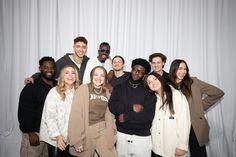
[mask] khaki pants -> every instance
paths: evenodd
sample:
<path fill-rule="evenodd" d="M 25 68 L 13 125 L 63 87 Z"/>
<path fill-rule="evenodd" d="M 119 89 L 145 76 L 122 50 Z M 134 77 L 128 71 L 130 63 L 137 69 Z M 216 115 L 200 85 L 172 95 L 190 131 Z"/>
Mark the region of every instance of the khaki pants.
<path fill-rule="evenodd" d="M 40 141 L 40 145 L 36 146 L 31 146 L 29 141 L 29 137 L 27 133 L 23 133 L 22 135 L 22 139 L 20 151 L 20 156 L 23 157 L 48 157 L 48 155 L 47 144 L 44 142 Z"/>
<path fill-rule="evenodd" d="M 96 151 L 100 157 L 117 157 L 117 153 L 115 147 L 112 149 L 108 149 L 107 138 L 106 140 L 105 130 L 106 126 L 104 121 L 93 125 L 89 126 L 89 136 L 88 151 L 85 151 L 84 157 L 89 157 L 94 155 L 95 149 Z"/>

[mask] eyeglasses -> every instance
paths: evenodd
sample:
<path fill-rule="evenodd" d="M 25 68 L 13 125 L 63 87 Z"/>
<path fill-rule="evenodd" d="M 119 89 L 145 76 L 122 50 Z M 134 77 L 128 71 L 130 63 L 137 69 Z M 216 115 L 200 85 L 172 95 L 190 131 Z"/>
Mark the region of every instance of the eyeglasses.
<path fill-rule="evenodd" d="M 108 53 L 109 55 L 110 51 L 110 50 L 101 49 L 97 51 L 100 53 L 104 52 L 102 53 Z"/>

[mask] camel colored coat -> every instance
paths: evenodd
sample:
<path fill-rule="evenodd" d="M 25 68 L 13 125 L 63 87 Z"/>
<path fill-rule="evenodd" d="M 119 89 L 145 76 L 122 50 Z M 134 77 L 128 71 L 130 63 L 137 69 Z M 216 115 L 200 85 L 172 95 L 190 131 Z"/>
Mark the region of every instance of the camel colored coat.
<path fill-rule="evenodd" d="M 69 140 L 70 144 L 70 153 L 75 156 L 83 156 L 83 152 L 81 153 L 76 152 L 75 148 L 77 148 L 82 145 L 83 145 L 85 151 L 88 147 L 87 142 L 88 144 L 88 137 L 89 117 L 89 91 L 88 86 L 89 85 L 86 84 L 79 86 L 75 92 L 73 99 L 71 111 L 69 120 L 68 133 Z M 108 143 L 108 147 L 111 149 L 114 148 L 114 145 L 116 141 L 116 128 L 114 120 L 114 117 L 109 110 L 108 106 L 105 115 L 106 131 L 106 135 Z"/>
<path fill-rule="evenodd" d="M 209 139 L 209 126 L 207 121 L 204 115 L 205 110 L 206 111 L 218 101 L 223 97 L 224 93 L 222 90 L 214 86 L 200 80 L 195 77 L 193 77 L 193 83 L 191 87 L 192 93 L 192 97 L 191 97 L 187 99 L 189 104 L 190 113 L 191 121 L 192 126 L 195 133 L 200 146 L 202 146 L 207 143 L 208 143 Z"/>

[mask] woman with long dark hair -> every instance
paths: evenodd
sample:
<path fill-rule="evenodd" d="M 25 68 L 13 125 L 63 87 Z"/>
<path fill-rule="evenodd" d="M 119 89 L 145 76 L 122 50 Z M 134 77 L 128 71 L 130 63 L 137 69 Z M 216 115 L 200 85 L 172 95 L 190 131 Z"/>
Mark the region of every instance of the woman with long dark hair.
<path fill-rule="evenodd" d="M 157 99 L 154 119 L 153 120 L 151 130 L 152 143 L 153 147 L 152 157 L 161 157 L 186 156 L 188 149 L 188 143 L 190 128 L 190 115 L 189 110 L 188 103 L 185 96 L 180 92 L 167 84 L 163 77 L 156 72 L 152 72 L 145 77 L 145 85 L 149 91 L 153 92 L 156 95 Z"/>
<path fill-rule="evenodd" d="M 206 157 L 207 155 L 205 146 L 209 140 L 209 128 L 208 123 L 204 115 L 204 111 L 205 112 L 219 100 L 223 97 L 224 93 L 222 90 L 216 87 L 198 79 L 195 77 L 190 77 L 189 73 L 189 69 L 187 64 L 184 60 L 180 59 L 175 59 L 171 64 L 169 72 L 169 76 L 171 85 L 175 88 L 181 91 L 186 97 L 188 101 L 189 105 L 191 121 L 191 128 L 189 141 L 190 151 L 191 157 Z"/>

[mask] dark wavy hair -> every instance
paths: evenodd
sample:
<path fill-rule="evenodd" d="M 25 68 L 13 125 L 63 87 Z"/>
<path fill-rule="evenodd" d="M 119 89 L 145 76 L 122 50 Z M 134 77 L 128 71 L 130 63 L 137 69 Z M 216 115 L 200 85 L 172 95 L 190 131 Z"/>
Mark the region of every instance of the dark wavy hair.
<path fill-rule="evenodd" d="M 164 54 L 160 53 L 154 53 L 150 55 L 149 58 L 149 62 L 152 63 L 153 58 L 160 57 L 162 61 L 162 62 L 166 63 L 167 58 Z M 164 68 L 164 65 L 161 67 Z"/>
<path fill-rule="evenodd" d="M 162 76 L 155 72 L 152 72 L 150 73 L 145 76 L 144 83 L 145 87 L 147 88 L 149 92 L 154 93 L 156 93 L 150 89 L 148 85 L 147 78 L 152 75 L 158 79 L 160 81 L 161 85 L 161 93 L 160 98 L 161 96 L 162 102 L 161 109 L 165 108 L 164 107 L 164 106 L 168 106 L 171 114 L 172 114 L 176 113 L 174 111 L 172 93 L 171 87 L 165 82 Z"/>
<path fill-rule="evenodd" d="M 113 57 L 112 62 L 113 64 L 113 60 L 116 58 L 120 58 L 122 61 L 124 65 L 125 61 L 123 57 L 119 55 L 117 55 Z"/>
<path fill-rule="evenodd" d="M 74 44 L 76 44 L 78 42 L 82 42 L 87 45 L 88 43 L 87 39 L 85 37 L 81 36 L 77 37 L 74 39 Z"/>
<path fill-rule="evenodd" d="M 186 61 L 185 61 L 181 59 L 175 59 L 171 64 L 169 72 L 170 84 L 175 88 L 179 90 L 181 90 L 181 91 L 186 97 L 187 98 L 191 97 L 192 93 L 191 88 L 191 86 L 193 82 L 192 78 L 190 77 L 188 65 L 187 65 Z M 181 63 L 184 63 L 186 66 L 186 70 L 187 72 L 185 76 L 181 82 L 180 84 L 176 82 L 177 76 L 176 74 L 179 67 Z"/>

